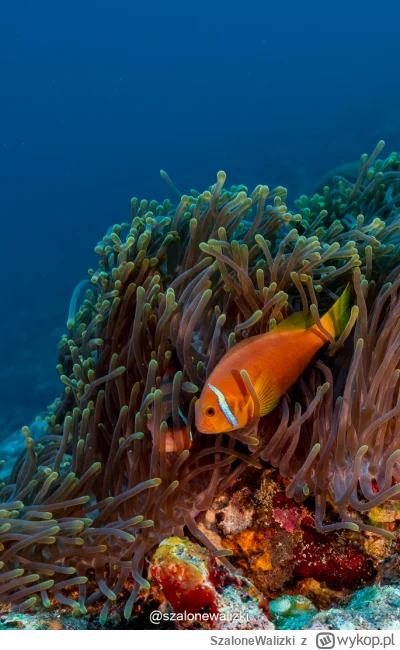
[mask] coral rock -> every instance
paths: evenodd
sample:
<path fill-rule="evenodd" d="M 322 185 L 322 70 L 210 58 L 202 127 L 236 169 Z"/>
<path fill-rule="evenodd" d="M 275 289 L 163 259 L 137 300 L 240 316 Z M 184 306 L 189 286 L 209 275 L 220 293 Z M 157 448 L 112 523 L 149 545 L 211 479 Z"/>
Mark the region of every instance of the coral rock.
<path fill-rule="evenodd" d="M 212 610 L 216 610 L 216 590 L 210 579 L 211 566 L 212 559 L 207 551 L 198 545 L 177 537 L 171 537 L 162 542 L 155 553 L 151 567 L 153 577 L 176 612 L 187 612 L 194 613 L 209 605 Z"/>
<path fill-rule="evenodd" d="M 400 588 L 396 586 L 386 586 L 382 587 L 372 586 L 356 592 L 350 602 L 341 608 L 335 608 L 316 614 L 309 624 L 308 629 L 312 629 L 367 630 L 373 629 L 394 630 L 400 629 Z"/>
<path fill-rule="evenodd" d="M 262 595 L 251 583 L 244 578 L 230 574 L 224 566 L 220 565 L 210 552 L 186 539 L 171 537 L 162 542 L 155 553 L 150 568 L 155 581 L 169 603 L 177 614 L 196 614 L 202 611 L 204 616 L 184 620 L 177 617 L 176 621 L 180 627 L 195 627 L 205 629 L 270 629 L 274 627 L 260 607 L 263 603 Z"/>
<path fill-rule="evenodd" d="M 312 602 L 307 598 L 301 595 L 295 596 L 283 596 L 270 602 L 269 609 L 271 615 L 274 619 L 278 629 L 303 629 L 316 613 L 316 609 Z"/>
<path fill-rule="evenodd" d="M 313 578 L 319 581 L 324 581 L 331 589 L 339 589 L 345 587 L 353 588 L 358 585 L 371 579 L 375 573 L 371 560 L 366 559 L 363 549 L 358 544 L 358 539 L 353 543 L 350 535 L 346 535 L 342 544 L 337 536 L 317 533 L 311 519 L 302 521 L 303 535 L 302 542 L 295 550 L 294 556 L 295 562 L 295 576 L 299 578 Z"/>

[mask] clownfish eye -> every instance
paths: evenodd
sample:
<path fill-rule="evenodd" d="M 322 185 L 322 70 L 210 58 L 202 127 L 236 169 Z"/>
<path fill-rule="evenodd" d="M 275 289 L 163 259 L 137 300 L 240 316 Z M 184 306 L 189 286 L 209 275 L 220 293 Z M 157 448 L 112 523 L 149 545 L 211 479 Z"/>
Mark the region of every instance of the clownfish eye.
<path fill-rule="evenodd" d="M 215 414 L 215 409 L 212 407 L 210 407 L 205 410 L 205 415 L 209 417 L 213 417 Z"/>

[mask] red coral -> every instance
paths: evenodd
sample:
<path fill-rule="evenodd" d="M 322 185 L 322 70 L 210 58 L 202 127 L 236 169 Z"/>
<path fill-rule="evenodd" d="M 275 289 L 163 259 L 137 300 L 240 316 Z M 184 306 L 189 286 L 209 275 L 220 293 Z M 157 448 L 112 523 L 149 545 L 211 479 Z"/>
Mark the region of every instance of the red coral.
<path fill-rule="evenodd" d="M 222 565 L 218 565 L 214 560 L 211 565 L 209 574 L 210 580 L 215 587 L 218 593 L 222 592 L 224 588 L 232 585 L 240 587 L 242 586 L 242 580 L 238 577 L 229 572 L 226 567 Z"/>
<path fill-rule="evenodd" d="M 292 499 L 286 496 L 285 491 L 277 491 L 273 497 L 273 508 L 295 508 L 299 509 L 298 504 Z M 280 477 L 278 474 L 278 479 Z"/>
<path fill-rule="evenodd" d="M 175 612 L 198 613 L 203 607 L 210 607 L 211 611 L 218 612 L 216 603 L 217 593 L 214 585 L 211 580 L 210 572 L 213 567 L 213 559 L 207 551 L 196 544 L 192 544 L 189 540 L 183 540 L 174 536 L 166 540 L 160 545 L 155 554 L 151 566 L 151 573 Z"/>
<path fill-rule="evenodd" d="M 300 509 L 294 500 L 289 498 L 282 492 L 278 492 L 274 495 L 273 502 L 273 507 L 272 516 L 274 520 L 280 524 L 283 529 L 292 534 L 297 529 L 302 514 Z"/>
<path fill-rule="evenodd" d="M 344 546 L 340 544 L 336 535 L 319 534 L 316 531 L 311 517 L 305 517 L 301 523 L 303 534 L 302 543 L 295 549 L 294 554 L 295 565 L 294 574 L 298 579 L 313 578 L 320 582 L 325 582 L 327 586 L 333 589 L 348 588 L 354 588 L 357 584 L 370 580 L 373 575 L 373 565 L 358 548 L 348 544 Z"/>
<path fill-rule="evenodd" d="M 296 530 L 299 519 L 299 510 L 296 508 L 286 509 L 274 508 L 272 515 L 274 520 L 279 523 L 287 532 L 292 533 Z"/>

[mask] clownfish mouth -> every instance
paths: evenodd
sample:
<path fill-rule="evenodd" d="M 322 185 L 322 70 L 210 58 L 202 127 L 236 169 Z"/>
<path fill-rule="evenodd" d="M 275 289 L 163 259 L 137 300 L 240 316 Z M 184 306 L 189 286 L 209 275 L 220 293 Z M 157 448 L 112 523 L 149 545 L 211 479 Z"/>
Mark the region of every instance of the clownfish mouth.
<path fill-rule="evenodd" d="M 216 431 L 211 427 L 203 426 L 200 424 L 196 424 L 196 427 L 199 432 L 203 434 L 216 434 L 220 432 Z"/>

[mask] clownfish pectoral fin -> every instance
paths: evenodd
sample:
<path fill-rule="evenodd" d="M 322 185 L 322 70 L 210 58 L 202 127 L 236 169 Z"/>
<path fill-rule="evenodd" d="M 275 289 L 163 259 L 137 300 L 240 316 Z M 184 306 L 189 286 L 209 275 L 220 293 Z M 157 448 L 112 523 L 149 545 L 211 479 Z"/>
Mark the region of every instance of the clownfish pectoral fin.
<path fill-rule="evenodd" d="M 271 379 L 271 373 L 269 370 L 261 373 L 258 377 L 254 384 L 254 388 L 259 400 L 260 408 L 260 415 L 262 416 L 266 415 L 276 408 L 280 400 L 281 396 L 280 392 L 278 388 Z"/>

